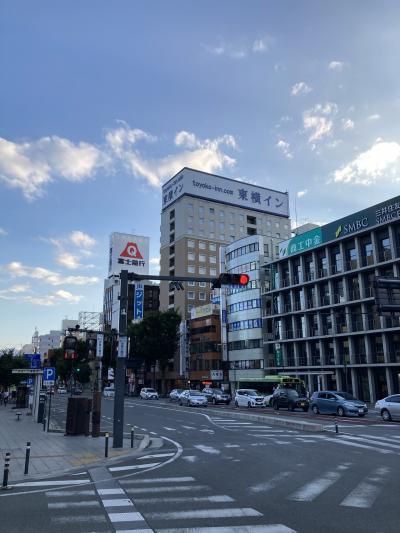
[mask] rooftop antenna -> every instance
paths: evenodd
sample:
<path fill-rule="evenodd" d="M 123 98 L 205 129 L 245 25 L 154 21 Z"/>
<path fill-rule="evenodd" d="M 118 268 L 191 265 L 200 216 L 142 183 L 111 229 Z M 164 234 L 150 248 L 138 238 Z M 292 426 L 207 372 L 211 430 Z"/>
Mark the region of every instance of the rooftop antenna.
<path fill-rule="evenodd" d="M 294 198 L 295 220 L 295 229 L 294 233 L 297 235 L 298 222 L 297 211 L 297 191 Z"/>

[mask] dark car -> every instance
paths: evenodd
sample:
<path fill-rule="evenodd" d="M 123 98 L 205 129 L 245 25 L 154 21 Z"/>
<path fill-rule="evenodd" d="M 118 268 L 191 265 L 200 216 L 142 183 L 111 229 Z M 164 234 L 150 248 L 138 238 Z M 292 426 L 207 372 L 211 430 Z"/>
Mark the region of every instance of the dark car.
<path fill-rule="evenodd" d="M 224 403 L 227 405 L 229 405 L 231 401 L 231 398 L 229 394 L 225 392 L 221 389 L 215 388 L 210 388 L 212 387 L 208 388 L 204 388 L 202 392 L 207 398 L 208 401 L 215 405 L 219 403 Z"/>
<path fill-rule="evenodd" d="M 311 408 L 314 414 L 336 414 L 340 416 L 355 415 L 361 417 L 368 413 L 367 405 L 362 401 L 357 399 L 347 392 L 335 391 L 319 391 L 312 394 L 310 405 L 311 403 Z"/>
<path fill-rule="evenodd" d="M 297 408 L 301 409 L 306 413 L 309 409 L 309 400 L 304 396 L 300 396 L 297 391 L 293 389 L 279 388 L 274 393 L 272 399 L 272 405 L 275 410 L 277 410 L 281 407 L 287 408 L 287 409 L 292 411 Z"/>

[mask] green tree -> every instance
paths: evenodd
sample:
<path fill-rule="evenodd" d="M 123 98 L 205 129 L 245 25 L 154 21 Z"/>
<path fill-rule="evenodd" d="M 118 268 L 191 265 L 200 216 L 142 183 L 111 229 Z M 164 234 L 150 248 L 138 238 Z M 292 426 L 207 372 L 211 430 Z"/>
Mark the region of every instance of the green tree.
<path fill-rule="evenodd" d="M 12 370 L 20 368 L 29 368 L 30 365 L 28 360 L 23 356 L 14 356 L 14 350 L 10 350 L 3 350 L 0 354 L 0 387 L 8 387 L 12 385 L 18 385 L 20 381 L 26 379 L 27 376 L 15 374 L 12 374 Z"/>
<path fill-rule="evenodd" d="M 78 340 L 77 351 L 77 359 L 73 360 L 69 359 L 64 359 L 64 348 L 59 348 L 51 350 L 48 357 L 49 365 L 55 367 L 58 379 L 65 381 L 70 379 L 72 373 L 75 378 L 81 383 L 88 383 L 90 376 L 90 369 L 88 363 L 88 358 L 86 344 L 83 340 Z"/>
<path fill-rule="evenodd" d="M 157 311 L 149 312 L 144 319 L 136 324 L 131 324 L 128 329 L 128 334 L 130 338 L 130 357 L 138 357 L 143 359 L 147 370 L 158 361 L 164 374 L 169 359 L 173 358 L 178 346 L 179 340 L 179 325 L 181 321 L 180 315 L 174 310 L 169 310 L 164 312 Z"/>

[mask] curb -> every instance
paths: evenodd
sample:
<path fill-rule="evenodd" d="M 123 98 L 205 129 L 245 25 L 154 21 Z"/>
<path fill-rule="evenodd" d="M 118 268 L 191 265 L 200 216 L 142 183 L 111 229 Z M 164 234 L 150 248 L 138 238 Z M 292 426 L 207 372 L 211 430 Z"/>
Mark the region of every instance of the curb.
<path fill-rule="evenodd" d="M 254 421 L 264 423 L 269 425 L 273 425 L 314 432 L 325 432 L 325 425 L 314 422 L 310 422 L 290 419 L 282 417 L 278 414 L 271 416 L 272 415 L 267 415 L 244 413 L 239 412 L 235 411 L 230 411 L 228 416 L 232 416 L 236 418 Z"/>

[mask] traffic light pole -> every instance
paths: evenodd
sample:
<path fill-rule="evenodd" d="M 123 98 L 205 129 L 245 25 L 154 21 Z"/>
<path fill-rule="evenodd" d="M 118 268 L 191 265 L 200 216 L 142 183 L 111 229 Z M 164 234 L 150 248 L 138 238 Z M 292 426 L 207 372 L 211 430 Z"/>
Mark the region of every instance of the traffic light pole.
<path fill-rule="evenodd" d="M 119 341 L 118 352 L 115 375 L 115 391 L 114 406 L 113 429 L 113 448 L 119 448 L 123 447 L 124 406 L 125 382 L 125 375 L 127 343 L 126 341 L 127 335 L 127 314 L 128 292 L 128 271 L 122 270 L 120 273 L 120 304 L 119 327 Z"/>

